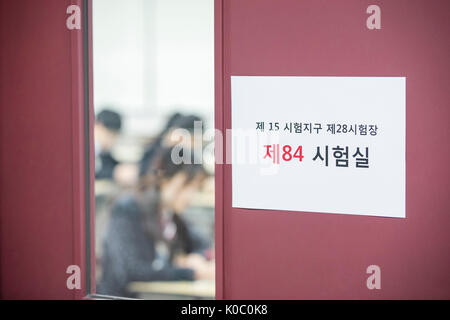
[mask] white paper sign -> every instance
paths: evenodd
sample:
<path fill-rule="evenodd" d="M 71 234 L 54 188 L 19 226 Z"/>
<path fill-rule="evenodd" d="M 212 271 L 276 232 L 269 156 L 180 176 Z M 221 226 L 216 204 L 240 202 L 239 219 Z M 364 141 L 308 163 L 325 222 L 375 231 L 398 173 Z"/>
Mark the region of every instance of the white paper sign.
<path fill-rule="evenodd" d="M 232 206 L 238 208 L 265 209 L 405 218 L 405 147 L 406 79 L 402 77 L 276 77 L 232 76 L 231 80 L 232 92 Z"/>

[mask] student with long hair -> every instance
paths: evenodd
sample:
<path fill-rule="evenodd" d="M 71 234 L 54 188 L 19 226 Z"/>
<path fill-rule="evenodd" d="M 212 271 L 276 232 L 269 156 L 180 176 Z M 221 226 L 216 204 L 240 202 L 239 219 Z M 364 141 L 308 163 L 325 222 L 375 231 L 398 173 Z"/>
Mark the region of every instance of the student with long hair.
<path fill-rule="evenodd" d="M 98 293 L 103 294 L 121 296 L 132 296 L 127 289 L 128 283 L 134 281 L 162 281 L 208 279 L 213 279 L 213 266 L 201 255 L 208 247 L 208 243 L 191 230 L 182 217 L 182 212 L 186 209 L 193 194 L 200 186 L 206 174 L 201 164 L 175 164 L 171 158 L 172 148 L 159 148 L 141 178 L 140 186 L 135 193 L 122 196 L 114 203 L 104 241 L 104 251 L 102 259 L 102 277 L 98 287 Z"/>

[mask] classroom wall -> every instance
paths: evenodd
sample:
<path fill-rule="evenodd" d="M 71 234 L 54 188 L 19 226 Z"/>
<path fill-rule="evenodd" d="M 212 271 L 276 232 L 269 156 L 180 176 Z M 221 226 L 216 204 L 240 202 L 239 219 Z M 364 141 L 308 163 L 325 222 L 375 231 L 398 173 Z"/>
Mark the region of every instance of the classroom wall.
<path fill-rule="evenodd" d="M 213 127 L 214 81 L 214 34 L 214 2 L 209 0 L 93 0 L 93 35 L 95 107 L 96 111 L 108 106 L 114 108 L 125 116 L 124 134 L 135 136 L 151 136 L 158 133 L 167 117 L 174 112 L 196 113 L 203 117 L 209 127 Z"/>

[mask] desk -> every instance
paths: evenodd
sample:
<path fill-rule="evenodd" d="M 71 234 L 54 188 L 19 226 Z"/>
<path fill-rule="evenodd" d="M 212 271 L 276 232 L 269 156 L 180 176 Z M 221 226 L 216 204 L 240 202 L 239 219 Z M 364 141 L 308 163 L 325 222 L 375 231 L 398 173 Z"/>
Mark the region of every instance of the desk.
<path fill-rule="evenodd" d="M 214 281 L 171 281 L 169 282 L 134 282 L 130 283 L 128 288 L 132 292 L 137 294 L 138 298 L 145 299 L 201 299 L 212 300 L 215 296 L 215 285 Z"/>

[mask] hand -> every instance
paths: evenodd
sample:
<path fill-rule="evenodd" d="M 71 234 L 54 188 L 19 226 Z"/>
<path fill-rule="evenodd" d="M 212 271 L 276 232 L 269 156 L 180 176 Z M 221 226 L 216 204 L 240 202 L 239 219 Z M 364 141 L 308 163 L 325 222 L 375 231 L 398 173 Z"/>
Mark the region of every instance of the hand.
<path fill-rule="evenodd" d="M 215 278 L 215 266 L 214 262 L 210 262 L 206 261 L 201 265 L 194 269 L 194 274 L 195 280 L 214 280 Z"/>
<path fill-rule="evenodd" d="M 192 268 L 196 266 L 200 263 L 205 259 L 202 255 L 198 254 L 180 254 L 174 257 L 174 264 L 179 267 L 186 268 Z"/>
<path fill-rule="evenodd" d="M 194 270 L 194 275 L 196 280 L 214 280 L 215 276 L 215 266 L 214 262 L 209 261 L 203 256 L 199 254 L 189 254 L 189 255 L 178 257 L 175 262 L 181 267 L 188 268 Z"/>
<path fill-rule="evenodd" d="M 115 168 L 113 173 L 114 179 L 118 184 L 124 187 L 131 187 L 136 185 L 138 181 L 139 171 L 139 170 L 137 166 L 133 164 L 118 164 Z"/>

